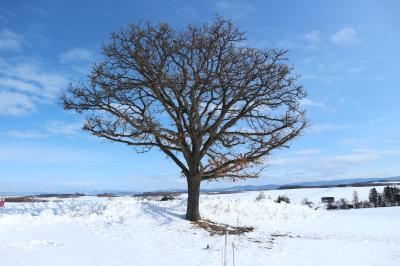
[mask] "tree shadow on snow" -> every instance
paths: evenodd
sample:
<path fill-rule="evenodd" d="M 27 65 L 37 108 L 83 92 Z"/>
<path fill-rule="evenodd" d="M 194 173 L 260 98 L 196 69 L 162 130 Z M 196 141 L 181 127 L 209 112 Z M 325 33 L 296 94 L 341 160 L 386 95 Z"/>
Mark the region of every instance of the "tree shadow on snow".
<path fill-rule="evenodd" d="M 142 205 L 143 210 L 146 214 L 150 215 L 162 225 L 169 224 L 174 220 L 179 219 L 179 220 L 183 220 L 185 219 L 185 215 L 181 213 L 176 213 L 171 211 L 169 208 L 157 205 L 150 202 L 143 202 Z"/>

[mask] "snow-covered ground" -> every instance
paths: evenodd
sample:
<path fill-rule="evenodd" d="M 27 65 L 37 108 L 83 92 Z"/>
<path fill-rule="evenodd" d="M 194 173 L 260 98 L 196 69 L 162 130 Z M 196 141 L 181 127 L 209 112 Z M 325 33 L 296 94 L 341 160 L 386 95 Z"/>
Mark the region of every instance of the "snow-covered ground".
<path fill-rule="evenodd" d="M 119 265 L 221 265 L 223 237 L 210 234 L 183 219 L 186 201 L 184 194 L 176 200 L 164 202 L 125 197 L 112 199 L 92 197 L 85 197 L 60 201 L 55 200 L 45 203 L 10 203 L 0 210 L 0 265 L 9 266 L 28 265 L 32 266 L 83 265 Z M 361 199 L 367 199 L 369 187 L 359 188 L 299 189 L 293 190 L 265 191 L 266 199 L 259 201 L 254 201 L 259 192 L 250 192 L 220 195 L 201 195 L 201 213 L 204 218 L 223 223 L 255 226 L 255 231 L 241 236 L 229 236 L 228 265 L 232 265 L 232 241 L 235 246 L 235 265 L 400 265 L 400 207 L 359 209 L 336 211 L 313 210 L 298 203 L 305 197 L 317 203 L 321 196 L 347 197 L 350 201 L 353 190 L 358 190 Z M 275 200 L 277 195 L 288 195 L 294 204 L 276 204 L 268 196 Z"/>

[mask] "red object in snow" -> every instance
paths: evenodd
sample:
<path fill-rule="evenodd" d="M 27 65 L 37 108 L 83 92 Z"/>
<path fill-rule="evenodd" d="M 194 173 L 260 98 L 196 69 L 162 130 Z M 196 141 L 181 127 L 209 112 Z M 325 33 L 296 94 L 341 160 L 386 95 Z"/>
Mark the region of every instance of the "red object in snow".
<path fill-rule="evenodd" d="M 4 207 L 5 203 L 6 202 L 2 199 L 0 199 L 0 207 Z"/>

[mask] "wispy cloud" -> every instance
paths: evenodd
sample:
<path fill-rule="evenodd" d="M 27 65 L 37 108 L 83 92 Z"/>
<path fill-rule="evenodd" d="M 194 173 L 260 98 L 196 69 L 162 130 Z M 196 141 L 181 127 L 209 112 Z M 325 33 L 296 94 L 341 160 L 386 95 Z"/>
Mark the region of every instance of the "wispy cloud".
<path fill-rule="evenodd" d="M 360 42 L 357 32 L 354 28 L 350 27 L 346 27 L 342 28 L 332 35 L 330 39 L 334 44 L 341 45 L 352 45 L 356 44 Z"/>
<path fill-rule="evenodd" d="M 251 4 L 246 1 L 234 1 L 218 0 L 217 2 L 216 0 L 216 5 L 217 11 L 221 12 L 222 13 L 227 13 L 232 17 L 237 19 L 245 17 L 248 14 L 254 10 L 254 8 Z"/>
<path fill-rule="evenodd" d="M 22 41 L 22 36 L 12 31 L 6 29 L 2 29 L 1 31 L 0 29 L 0 50 L 16 51 L 20 50 L 21 45 Z"/>
<path fill-rule="evenodd" d="M 349 129 L 353 127 L 353 125 L 349 124 L 336 124 L 327 123 L 323 124 L 317 124 L 313 125 L 308 129 L 307 130 L 308 132 L 317 133 L 328 131 L 342 130 Z"/>
<path fill-rule="evenodd" d="M 302 37 L 308 42 L 313 45 L 320 43 L 322 40 L 320 31 L 314 30 L 310 32 L 309 32 Z"/>
<path fill-rule="evenodd" d="M 51 100 L 55 98 L 58 94 L 61 89 L 64 88 L 68 81 L 65 75 L 44 69 L 39 62 L 30 61 L 15 63 L 5 61 L 4 59 L 2 63 L 0 57 L 0 74 L 4 78 L 10 80 L 11 79 L 15 81 L 14 88 L 20 91 L 26 90 L 25 84 L 27 83 L 31 84 L 32 88 L 36 85 L 36 89 L 32 93 L 43 99 Z M 19 83 L 23 86 L 17 88 L 16 85 L 19 80 L 25 83 Z"/>
<path fill-rule="evenodd" d="M 320 149 L 315 149 L 309 148 L 311 149 L 305 149 L 293 152 L 295 153 L 295 154 L 303 156 L 306 155 L 314 155 L 322 153 Z"/>
<path fill-rule="evenodd" d="M 309 180 L 321 180 L 350 178 L 371 176 L 379 176 L 380 172 L 378 169 L 374 172 L 365 172 L 354 169 L 364 168 L 368 165 L 380 164 L 379 161 L 389 157 L 395 158 L 400 156 L 400 149 L 356 149 L 342 154 L 328 155 L 319 150 L 313 152 L 312 148 L 310 153 L 306 150 L 292 153 L 285 156 L 275 157 L 270 158 L 266 163 L 270 168 L 270 172 L 274 174 L 274 176 L 281 175 L 288 181 L 292 182 L 301 179 L 302 181 Z M 395 174 L 397 173 L 386 173 L 386 176 Z"/>
<path fill-rule="evenodd" d="M 292 165 L 302 165 L 304 166 L 308 164 L 316 166 L 320 165 L 323 166 L 329 166 L 334 167 L 340 164 L 361 164 L 369 162 L 378 160 L 386 156 L 396 156 L 400 155 L 400 150 L 386 150 L 364 149 L 357 149 L 350 151 L 352 152 L 336 155 L 330 155 L 321 156 L 321 151 L 308 153 L 309 152 L 302 153 L 300 154 L 304 156 L 299 156 L 299 152 L 296 152 L 292 155 L 284 157 L 280 157 L 274 158 L 269 161 L 269 164 L 274 165 L 283 165 L 287 166 Z"/>
<path fill-rule="evenodd" d="M 318 101 L 312 100 L 308 98 L 305 98 L 301 100 L 301 105 L 305 107 L 314 107 L 324 109 L 331 112 L 335 112 L 336 110 L 333 108 L 320 101 Z"/>
<path fill-rule="evenodd" d="M 22 116 L 37 111 L 33 100 L 28 96 L 24 94 L 17 92 L 0 91 L 0 115 Z"/>
<path fill-rule="evenodd" d="M 4 78 L 0 78 L 0 88 L 5 88 L 15 90 L 20 92 L 24 92 L 33 93 L 33 94 L 37 93 L 41 90 L 38 86 L 38 85 L 21 80 L 14 78 L 6 77 L 2 77 Z"/>
<path fill-rule="evenodd" d="M 312 100 L 308 98 L 305 98 L 301 100 L 301 104 L 304 106 L 308 107 L 309 106 L 317 107 L 321 107 L 325 108 L 326 106 L 327 105 L 321 102 Z"/>
<path fill-rule="evenodd" d="M 364 71 L 364 67 L 356 66 L 352 66 L 354 67 L 349 67 L 347 70 L 348 72 L 353 73 L 360 73 Z"/>
<path fill-rule="evenodd" d="M 192 18 L 196 17 L 198 14 L 195 8 L 188 6 L 182 8 L 181 13 L 185 16 Z"/>
<path fill-rule="evenodd" d="M 3 114 L 18 116 L 28 114 L 32 111 L 36 110 L 36 105 L 39 103 L 52 103 L 57 97 L 61 89 L 65 88 L 68 82 L 66 75 L 45 69 L 41 64 L 35 61 L 25 61 L 15 62 L 0 58 L 0 93 L 2 93 L 1 100 L 3 104 L 0 113 Z"/>
<path fill-rule="evenodd" d="M 42 132 L 34 131 L 26 130 L 28 131 L 8 131 L 0 134 L 1 135 L 2 135 L 14 138 L 29 139 L 38 139 L 47 137 L 49 135 Z"/>
<path fill-rule="evenodd" d="M 317 30 L 313 30 L 303 35 L 301 38 L 307 42 L 306 49 L 314 49 L 318 48 L 322 45 L 328 40 L 337 45 L 354 45 L 360 43 L 361 41 L 356 30 L 351 27 L 343 27 L 331 35 L 330 38 L 323 38 L 323 32 Z"/>
<path fill-rule="evenodd" d="M 0 163 L 17 163 L 19 164 L 24 163 L 47 164 L 62 164 L 79 163 L 91 161 L 90 156 L 94 157 L 93 156 L 93 152 L 77 149 L 73 149 L 53 147 L 16 146 L 15 146 L 10 147 L 0 147 Z"/>
<path fill-rule="evenodd" d="M 82 61 L 89 62 L 94 60 L 95 58 L 95 54 L 90 50 L 82 48 L 73 48 L 61 54 L 59 59 L 61 63 L 69 63 L 73 62 Z"/>
<path fill-rule="evenodd" d="M 344 145 L 348 147 L 353 147 L 357 148 L 362 147 L 368 147 L 372 145 L 378 145 L 383 146 L 381 145 L 394 146 L 398 146 L 400 143 L 400 139 L 392 138 L 385 138 L 379 137 L 381 138 L 375 137 L 360 137 L 356 138 L 347 138 L 343 139 L 338 142 L 339 144 Z"/>
<path fill-rule="evenodd" d="M 81 129 L 82 127 L 82 123 L 68 123 L 61 121 L 50 121 L 47 125 L 46 130 L 48 133 L 56 135 L 66 135 L 70 136 L 77 135 Z"/>
<path fill-rule="evenodd" d="M 78 135 L 82 127 L 82 123 L 68 123 L 61 121 L 49 121 L 40 129 L 28 130 L 20 131 L 14 130 L 1 133 L 0 134 L 6 136 L 14 138 L 37 139 L 55 136 L 63 136 L 72 137 Z"/>

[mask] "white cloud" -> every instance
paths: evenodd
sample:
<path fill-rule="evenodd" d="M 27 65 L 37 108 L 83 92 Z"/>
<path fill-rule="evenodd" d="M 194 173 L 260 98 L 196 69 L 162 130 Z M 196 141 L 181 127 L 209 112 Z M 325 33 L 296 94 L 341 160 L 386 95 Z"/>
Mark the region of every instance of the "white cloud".
<path fill-rule="evenodd" d="M 273 45 L 270 41 L 261 39 L 249 39 L 245 41 L 240 44 L 244 46 L 249 46 L 254 48 L 263 49 L 267 48 Z"/>
<path fill-rule="evenodd" d="M 359 43 L 360 41 L 358 37 L 357 31 L 353 28 L 349 27 L 345 27 L 334 33 L 331 37 L 331 41 L 336 44 L 339 45 L 351 45 Z"/>
<path fill-rule="evenodd" d="M 17 116 L 27 114 L 36 109 L 36 105 L 39 103 L 52 103 L 58 96 L 61 89 L 65 88 L 68 82 L 67 76 L 55 72 L 44 69 L 39 63 L 27 61 L 23 62 L 14 62 L 0 58 L 0 91 L 3 96 L 1 100 L 3 105 L 1 114 L 4 114 Z"/>
<path fill-rule="evenodd" d="M 364 149 L 352 150 L 346 153 L 334 155 L 323 154 L 322 151 L 317 150 L 314 152 L 312 148 L 309 153 L 307 150 L 295 152 L 285 156 L 273 157 L 266 161 L 270 168 L 269 176 L 280 176 L 290 182 L 300 180 L 304 181 L 309 180 L 324 180 L 363 177 L 381 176 L 380 161 L 388 157 L 400 157 L 400 149 L 394 150 Z M 386 176 L 394 175 L 396 173 L 386 173 Z"/>
<path fill-rule="evenodd" d="M 322 158 L 325 160 L 330 163 L 336 163 L 355 164 L 359 164 L 366 163 L 378 160 L 384 158 L 382 157 L 400 155 L 400 150 L 385 150 L 363 149 L 357 149 L 355 150 L 354 150 L 350 153 L 341 155 L 333 156 Z"/>
<path fill-rule="evenodd" d="M 54 135 L 67 135 L 71 136 L 76 135 L 78 134 L 82 127 L 82 123 L 66 123 L 62 121 L 50 121 L 47 126 L 46 129 L 47 132 Z"/>
<path fill-rule="evenodd" d="M 315 61 L 316 60 L 312 57 L 307 57 L 309 58 L 305 58 L 304 61 L 306 63 L 310 63 Z"/>
<path fill-rule="evenodd" d="M 328 157 L 324 158 L 324 159 L 326 163 L 337 164 L 335 163 L 342 164 L 357 164 L 369 162 L 377 160 L 381 158 L 381 154 L 375 151 L 355 151 L 352 153 L 335 156 Z"/>
<path fill-rule="evenodd" d="M 312 100 L 308 98 L 305 98 L 300 101 L 302 102 L 300 102 L 303 107 L 315 107 L 327 110 L 331 112 L 335 112 L 336 110 L 334 108 L 330 107 L 324 103 L 319 101 Z"/>
<path fill-rule="evenodd" d="M 10 131 L 0 134 L 2 135 L 14 138 L 31 139 L 38 139 L 47 137 L 48 135 L 41 132 L 35 131 L 31 131 L 27 130 L 29 131 Z"/>
<path fill-rule="evenodd" d="M 216 1 L 216 5 L 218 9 L 228 9 L 230 7 L 228 2 L 226 1 Z"/>
<path fill-rule="evenodd" d="M 376 136 L 370 136 L 368 137 L 356 137 L 346 138 L 339 141 L 338 143 L 345 146 L 350 147 L 358 148 L 363 147 L 369 147 L 372 145 L 376 145 L 389 147 L 398 146 L 400 143 L 400 139 L 392 138 L 388 138 Z"/>
<path fill-rule="evenodd" d="M 273 158 L 269 163 L 272 165 L 281 165 L 290 166 L 301 165 L 305 166 L 308 164 L 311 166 L 315 167 L 319 165 L 325 167 L 329 166 L 336 167 L 340 164 L 361 164 L 370 162 L 375 161 L 381 159 L 386 156 L 396 156 L 400 155 L 400 150 L 385 150 L 363 149 L 355 149 L 348 153 L 337 155 L 330 155 L 321 156 L 321 151 L 319 150 L 309 149 L 311 150 L 304 150 L 295 152 L 291 155 L 285 157 L 281 157 Z"/>
<path fill-rule="evenodd" d="M 318 78 L 318 76 L 314 74 L 304 74 L 300 77 L 303 79 L 314 80 Z"/>
<path fill-rule="evenodd" d="M 316 44 L 321 42 L 322 41 L 321 34 L 319 31 L 315 30 L 304 35 L 303 38 L 309 42 L 311 44 Z"/>
<path fill-rule="evenodd" d="M 0 115 L 22 116 L 36 111 L 35 105 L 32 99 L 28 96 L 24 94 L 16 92 L 0 91 Z"/>
<path fill-rule="evenodd" d="M 347 69 L 348 72 L 353 73 L 360 73 L 364 71 L 364 68 L 363 67 L 359 67 L 355 66 L 356 67 L 351 67 Z"/>
<path fill-rule="evenodd" d="M 14 138 L 36 139 L 62 135 L 70 137 L 78 135 L 82 127 L 82 123 L 68 123 L 61 121 L 48 121 L 45 125 L 41 130 L 35 130 L 15 131 L 17 130 L 12 131 L 8 131 L 0 134 L 6 136 Z"/>
<path fill-rule="evenodd" d="M 13 78 L 0 78 L 0 88 L 13 89 L 22 92 L 36 93 L 40 91 L 40 87 L 34 84 L 20 80 Z"/>
<path fill-rule="evenodd" d="M 188 7 L 183 7 L 182 10 L 182 14 L 188 17 L 191 17 L 192 18 L 197 16 L 197 12 L 196 9 L 195 9 L 192 7 L 186 6 Z"/>
<path fill-rule="evenodd" d="M 305 149 L 293 152 L 296 154 L 299 155 L 314 155 L 322 153 L 320 149 L 313 149 L 309 148 L 311 149 Z"/>
<path fill-rule="evenodd" d="M 324 124 L 316 124 L 311 126 L 307 131 L 315 133 L 318 133 L 326 131 L 343 130 L 348 129 L 353 127 L 353 125 L 349 124 L 334 124 L 326 123 Z"/>
<path fill-rule="evenodd" d="M 37 147 L 13 146 L 11 147 L 0 147 L 0 163 L 16 163 L 21 164 L 25 163 L 46 164 L 61 164 L 76 163 L 80 163 L 84 161 L 91 161 L 90 156 L 94 156 L 89 151 L 74 149 L 63 148 L 49 147 Z"/>
<path fill-rule="evenodd" d="M 60 55 L 60 62 L 63 63 L 67 63 L 81 61 L 91 61 L 95 58 L 94 54 L 91 50 L 80 48 L 73 48 Z"/>
<path fill-rule="evenodd" d="M 17 82 L 22 80 L 25 84 L 19 83 L 22 85 L 17 89 L 21 91 L 26 90 L 26 83 L 30 83 L 32 87 L 36 85 L 36 90 L 32 92 L 43 99 L 52 100 L 57 96 L 61 89 L 65 87 L 68 81 L 68 79 L 63 75 L 57 73 L 44 70 L 41 65 L 36 62 L 22 62 L 15 64 L 5 61 L 2 65 L 0 62 L 0 66 L 4 66 L 4 68 L 0 68 L 0 73 L 7 79 L 12 79 L 15 81 L 14 88 L 16 88 Z"/>
<path fill-rule="evenodd" d="M 234 1 L 218 0 L 220 1 L 216 1 L 216 7 L 219 12 L 227 13 L 232 17 L 237 19 L 241 18 L 245 16 L 249 13 L 254 10 L 254 7 L 246 1 Z"/>
<path fill-rule="evenodd" d="M 4 29 L 2 30 L 0 30 L 0 50 L 17 51 L 20 49 L 22 41 L 22 37 L 20 35 L 8 30 Z"/>
<path fill-rule="evenodd" d="M 304 106 L 309 107 L 307 106 L 320 107 L 326 107 L 326 105 L 324 103 L 316 101 L 314 101 L 308 98 L 305 98 L 301 100 L 301 104 Z"/>

